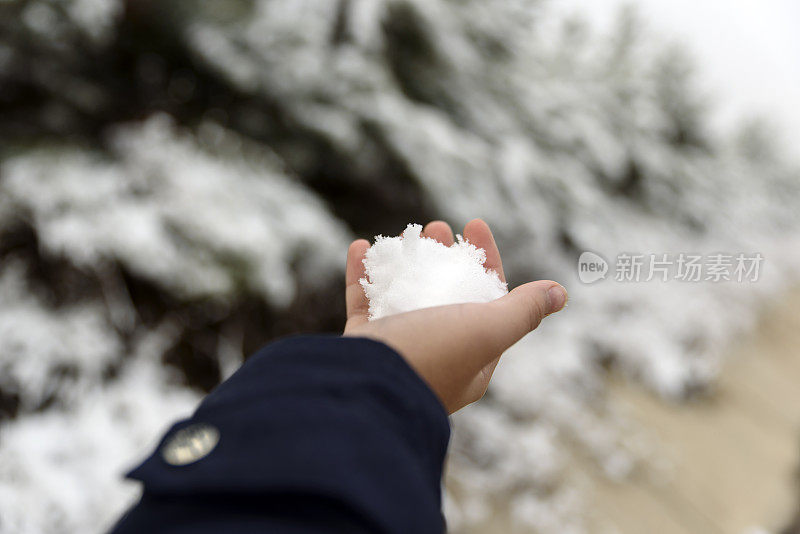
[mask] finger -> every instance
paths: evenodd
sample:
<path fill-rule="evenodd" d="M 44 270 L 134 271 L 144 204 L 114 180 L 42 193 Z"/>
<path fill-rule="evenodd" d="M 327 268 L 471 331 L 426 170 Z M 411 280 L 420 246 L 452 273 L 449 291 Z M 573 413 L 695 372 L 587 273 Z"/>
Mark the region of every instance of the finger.
<path fill-rule="evenodd" d="M 559 284 L 553 281 L 546 280 L 522 284 L 503 297 L 484 305 L 492 309 L 492 313 L 485 314 L 489 329 L 496 332 L 494 340 L 498 345 L 497 350 L 501 353 L 537 327 L 545 317 L 562 309 L 565 305 L 568 297 L 565 289 Z"/>
<path fill-rule="evenodd" d="M 367 317 L 369 305 L 368 300 L 360 283 L 360 279 L 366 276 L 363 261 L 365 255 L 370 245 L 368 240 L 360 239 L 352 242 L 348 250 L 346 270 L 346 305 L 347 319 Z"/>
<path fill-rule="evenodd" d="M 502 282 L 506 282 L 500 254 L 492 233 L 487 223 L 480 219 L 473 219 L 464 227 L 464 236 L 466 240 L 477 247 L 484 249 L 486 254 L 485 268 L 493 270 L 497 272 Z"/>
<path fill-rule="evenodd" d="M 567 297 L 566 292 L 560 284 L 548 280 L 528 283 L 518 287 L 499 299 L 484 304 L 462 305 L 460 316 L 449 321 L 452 325 L 448 330 L 448 335 L 451 339 L 449 353 L 440 357 L 446 360 L 453 359 L 448 366 L 451 369 L 461 367 L 472 376 L 479 371 L 485 369 L 491 374 L 501 354 L 524 336 L 534 330 L 546 316 L 556 312 L 564 307 Z"/>
<path fill-rule="evenodd" d="M 422 235 L 425 237 L 432 238 L 446 246 L 451 246 L 454 242 L 454 236 L 451 228 L 447 222 L 437 220 L 429 223 L 423 228 Z"/>
<path fill-rule="evenodd" d="M 560 285 L 551 281 L 539 281 L 520 286 L 504 297 L 488 303 L 472 303 L 433 307 L 400 314 L 380 320 L 380 339 L 405 355 L 407 360 L 443 399 L 457 399 L 478 373 L 491 364 L 508 348 L 536 327 L 545 316 L 562 308 L 567 295 Z M 410 332 L 425 333 L 422 335 L 409 335 Z M 436 325 L 447 325 L 447 328 L 435 328 Z"/>
<path fill-rule="evenodd" d="M 534 330 L 546 316 L 556 312 L 564 307 L 567 297 L 566 292 L 562 286 L 552 281 L 538 281 L 519 286 L 505 296 L 489 303 L 473 305 L 462 305 L 460 316 L 449 321 L 451 326 L 448 330 L 449 340 L 438 341 L 447 345 L 447 350 L 440 351 L 440 364 L 453 375 L 450 379 L 457 385 L 465 376 L 474 377 L 476 373 L 487 371 L 490 377 L 502 353 L 527 334 Z M 464 373 L 454 372 L 457 368 Z"/>
<path fill-rule="evenodd" d="M 463 393 L 474 381 L 476 375 L 496 360 L 504 351 L 537 326 L 543 317 L 562 308 L 567 295 L 561 286 L 549 280 L 522 285 L 504 297 L 484 304 L 472 303 L 433 307 L 399 314 L 376 321 L 377 330 L 362 331 L 368 337 L 374 335 L 406 358 L 408 362 L 439 396 L 450 412 L 479 397 L 487 380 L 480 384 L 476 394 L 470 392 L 465 403 Z"/>

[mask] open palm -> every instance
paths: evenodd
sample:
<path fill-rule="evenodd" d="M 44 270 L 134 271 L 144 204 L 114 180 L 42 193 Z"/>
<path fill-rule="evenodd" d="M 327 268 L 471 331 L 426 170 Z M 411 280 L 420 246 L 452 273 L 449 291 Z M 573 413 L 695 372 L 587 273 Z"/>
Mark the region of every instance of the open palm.
<path fill-rule="evenodd" d="M 493 372 L 503 352 L 523 336 L 537 327 L 544 317 L 563 308 L 566 301 L 566 291 L 554 281 L 531 282 L 518 287 L 505 296 L 490 303 L 468 303 L 433 307 L 394 315 L 372 321 L 368 320 L 369 303 L 358 280 L 365 276 L 363 258 L 370 245 L 368 241 L 359 238 L 351 244 L 348 252 L 346 274 L 346 295 L 347 319 L 343 335 L 366 337 L 382 341 L 399 353 L 429 385 L 450 413 L 481 398 L 487 389 Z M 496 271 L 504 283 L 505 279 L 499 251 L 488 225 L 480 219 L 474 219 L 465 226 L 463 234 L 468 241 L 486 252 L 485 267 Z M 454 243 L 453 233 L 448 223 L 433 221 L 424 228 L 423 235 L 448 246 Z"/>

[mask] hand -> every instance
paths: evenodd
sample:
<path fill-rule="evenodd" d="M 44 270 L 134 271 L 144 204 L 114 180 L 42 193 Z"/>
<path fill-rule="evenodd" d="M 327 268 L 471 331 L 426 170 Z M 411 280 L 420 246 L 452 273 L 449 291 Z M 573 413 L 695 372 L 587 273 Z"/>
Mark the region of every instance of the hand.
<path fill-rule="evenodd" d="M 370 245 L 368 241 L 361 239 L 353 242 L 349 247 L 346 272 L 346 295 L 347 319 L 343 335 L 366 337 L 383 342 L 398 352 L 429 385 L 450 414 L 483 397 L 502 352 L 538 326 L 543 318 L 562 309 L 568 299 L 565 289 L 554 281 L 536 281 L 519 286 L 503 297 L 488 303 L 468 303 L 427 308 L 368 321 L 369 303 L 359 282 L 365 275 L 363 257 Z M 496 270 L 505 283 L 500 254 L 488 225 L 476 218 L 465 226 L 463 235 L 469 242 L 486 251 L 485 267 Z M 433 221 L 424 228 L 423 234 L 449 247 L 455 241 L 448 223 Z"/>

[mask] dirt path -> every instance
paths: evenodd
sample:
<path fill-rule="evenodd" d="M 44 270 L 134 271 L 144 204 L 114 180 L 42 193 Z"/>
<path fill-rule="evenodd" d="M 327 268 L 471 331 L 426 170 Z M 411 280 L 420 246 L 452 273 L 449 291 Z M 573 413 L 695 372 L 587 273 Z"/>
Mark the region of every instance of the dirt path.
<path fill-rule="evenodd" d="M 717 390 L 709 399 L 687 405 L 669 405 L 633 386 L 615 385 L 612 392 L 616 400 L 629 407 L 631 415 L 655 437 L 671 467 L 665 476 L 654 476 L 653 472 L 637 474 L 627 481 L 615 483 L 596 475 L 590 475 L 594 484 L 591 525 L 594 532 L 681 534 L 742 534 L 757 526 L 776 532 L 788 525 L 798 506 L 797 475 L 800 464 L 800 290 L 795 290 L 781 303 L 766 312 L 756 330 L 736 347 L 722 372 Z"/>

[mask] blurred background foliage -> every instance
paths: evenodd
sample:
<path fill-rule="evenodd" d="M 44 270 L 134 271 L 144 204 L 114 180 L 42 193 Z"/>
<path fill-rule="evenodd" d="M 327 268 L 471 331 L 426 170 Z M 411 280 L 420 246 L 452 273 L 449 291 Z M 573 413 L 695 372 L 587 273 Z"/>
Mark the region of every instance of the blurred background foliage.
<path fill-rule="evenodd" d="M 491 514 L 490 500 L 503 500 L 523 531 L 581 532 L 583 507 L 566 470 L 571 442 L 613 478 L 623 478 L 649 455 L 608 403 L 603 378 L 610 368 L 674 401 L 708 393 L 726 343 L 753 323 L 758 303 L 791 283 L 797 267 L 798 168 L 778 155 L 766 123 L 752 122 L 724 139 L 707 128 L 712 97 L 697 89 L 693 61 L 684 49 L 653 40 L 633 9 L 623 10 L 609 35 L 595 33 L 583 20 L 555 17 L 541 0 L 337 0 L 229 0 L 225 1 L 17 0 L 0 3 L 0 495 L 0 528 L 4 532 L 95 531 L 106 526 L 137 492 L 119 481 L 119 473 L 147 451 L 162 428 L 230 373 L 247 354 L 279 335 L 342 329 L 344 253 L 350 238 L 399 233 L 407 223 L 443 218 L 458 228 L 474 216 L 487 219 L 497 236 L 511 283 L 547 276 L 570 284 L 572 308 L 545 333 L 520 343 L 485 401 L 456 418 L 448 512 L 453 530 L 469 530 Z M 620 252 L 762 252 L 770 267 L 758 286 L 578 285 L 574 262 L 584 249 L 613 257 Z"/>

